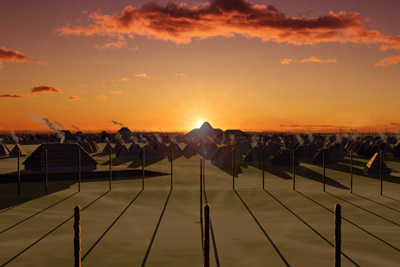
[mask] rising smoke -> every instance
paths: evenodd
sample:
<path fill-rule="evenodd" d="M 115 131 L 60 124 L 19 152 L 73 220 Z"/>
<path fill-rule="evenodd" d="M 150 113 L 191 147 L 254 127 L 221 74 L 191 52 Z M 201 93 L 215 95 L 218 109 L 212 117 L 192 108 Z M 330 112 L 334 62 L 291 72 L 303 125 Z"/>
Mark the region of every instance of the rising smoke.
<path fill-rule="evenodd" d="M 121 123 L 113 120 L 111 122 L 116 125 L 119 125 L 123 127 L 125 126 Z"/>
<path fill-rule="evenodd" d="M 57 127 L 57 123 L 55 120 L 52 122 L 47 118 L 42 117 L 29 114 L 27 116 L 33 120 L 38 121 L 43 123 L 47 126 L 52 130 L 56 132 L 57 137 L 60 138 L 60 142 L 63 143 L 65 138 L 65 134 Z"/>
<path fill-rule="evenodd" d="M 13 139 L 16 143 L 17 145 L 19 143 L 19 139 L 17 135 L 15 133 L 13 129 L 12 128 L 11 133 Z"/>
<path fill-rule="evenodd" d="M 79 131 L 80 131 L 80 128 L 74 125 L 72 125 L 72 127 Z"/>

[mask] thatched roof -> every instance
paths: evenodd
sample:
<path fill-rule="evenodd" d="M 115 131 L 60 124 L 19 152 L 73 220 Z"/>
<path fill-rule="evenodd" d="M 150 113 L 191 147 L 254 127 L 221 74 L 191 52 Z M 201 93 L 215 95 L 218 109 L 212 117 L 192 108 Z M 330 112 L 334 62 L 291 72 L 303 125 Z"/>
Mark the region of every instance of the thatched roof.
<path fill-rule="evenodd" d="M 271 161 L 271 162 L 273 166 L 288 167 L 292 167 L 293 165 L 293 154 L 291 150 L 289 149 L 282 148 L 275 156 Z M 295 158 L 294 162 L 295 166 L 297 166 L 301 163 Z"/>
<path fill-rule="evenodd" d="M 18 153 L 20 153 L 20 156 L 26 156 L 27 154 L 22 148 L 19 144 L 16 144 L 12 150 L 10 151 L 9 156 L 10 157 L 18 157 Z"/>
<path fill-rule="evenodd" d="M 126 147 L 124 144 L 118 152 L 117 151 L 116 157 L 119 158 L 128 158 L 132 157 L 130 152 Z"/>
<path fill-rule="evenodd" d="M 369 175 L 380 175 L 380 153 L 375 153 L 374 155 L 366 165 L 363 170 L 364 174 Z M 382 160 L 382 175 L 386 175 L 384 176 L 390 175 L 390 170 L 384 162 Z"/>
<path fill-rule="evenodd" d="M 40 167 L 44 167 L 46 162 L 45 155 L 45 150 L 47 150 L 47 163 L 48 167 L 57 166 L 78 166 L 78 150 L 82 151 L 81 152 L 81 165 L 96 165 L 99 163 L 89 155 L 79 144 L 75 143 L 44 143 L 38 147 L 23 163 L 28 170 L 27 166 Z"/>
<path fill-rule="evenodd" d="M 9 154 L 9 151 L 7 147 L 2 143 L 0 143 L 0 156 L 4 156 Z"/>

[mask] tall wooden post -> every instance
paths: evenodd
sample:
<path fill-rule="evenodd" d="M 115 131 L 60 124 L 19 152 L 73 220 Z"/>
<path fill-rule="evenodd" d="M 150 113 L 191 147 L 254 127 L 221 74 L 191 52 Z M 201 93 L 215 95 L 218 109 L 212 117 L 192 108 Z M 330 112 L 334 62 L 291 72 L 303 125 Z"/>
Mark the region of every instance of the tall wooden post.
<path fill-rule="evenodd" d="M 235 185 L 234 174 L 234 148 L 232 148 L 232 175 L 233 189 L 235 189 Z"/>
<path fill-rule="evenodd" d="M 203 192 L 203 172 L 202 174 L 203 166 L 203 161 L 204 160 L 200 159 L 200 222 L 203 223 Z"/>
<path fill-rule="evenodd" d="M 265 152 L 265 148 L 263 148 L 262 151 L 262 186 L 264 190 L 265 188 L 264 183 L 265 185 L 264 178 L 265 174 L 264 173 L 264 162 Z"/>
<path fill-rule="evenodd" d="M 45 194 L 49 193 L 48 192 L 48 158 L 47 149 L 45 149 Z"/>
<path fill-rule="evenodd" d="M 293 156 L 292 160 L 293 166 L 293 190 L 295 190 L 295 152 L 293 148 Z"/>
<path fill-rule="evenodd" d="M 325 152 L 326 150 L 327 149 L 323 148 L 323 192 L 325 192 Z"/>
<path fill-rule="evenodd" d="M 173 161 L 174 157 L 172 156 L 174 156 L 173 152 L 173 148 L 171 146 L 171 189 L 173 189 Z"/>
<path fill-rule="evenodd" d="M 78 192 L 82 191 L 81 190 L 81 152 L 79 148 L 78 150 Z"/>
<path fill-rule="evenodd" d="M 142 190 L 144 190 L 144 186 L 145 170 L 145 150 L 143 146 L 142 151 Z"/>
<path fill-rule="evenodd" d="M 351 150 L 350 153 L 350 192 L 353 193 L 353 150 Z"/>
<path fill-rule="evenodd" d="M 341 265 L 341 207 L 340 203 L 336 203 L 334 213 L 334 219 L 335 223 L 334 230 L 335 234 L 334 243 L 334 266 L 336 267 L 340 267 Z"/>
<path fill-rule="evenodd" d="M 205 178 L 205 166 L 206 162 L 204 156 L 203 158 L 203 192 L 205 192 L 206 185 Z"/>
<path fill-rule="evenodd" d="M 20 152 L 18 149 L 18 196 L 20 196 Z"/>
<path fill-rule="evenodd" d="M 74 267 L 81 267 L 81 209 L 79 205 L 76 205 L 74 209 L 74 219 L 75 217 L 74 224 L 74 264 L 75 262 Z"/>
<path fill-rule="evenodd" d="M 382 195 L 383 179 L 382 176 L 382 168 L 383 154 L 381 149 L 380 151 L 380 193 L 381 197 Z"/>
<path fill-rule="evenodd" d="M 109 179 L 109 190 L 113 189 L 112 188 L 112 150 L 110 145 L 109 152 L 109 170 L 110 174 Z"/>
<path fill-rule="evenodd" d="M 203 241 L 204 265 L 205 267 L 209 267 L 210 265 L 210 206 L 208 203 L 204 205 L 204 232 L 203 230 L 204 236 Z"/>

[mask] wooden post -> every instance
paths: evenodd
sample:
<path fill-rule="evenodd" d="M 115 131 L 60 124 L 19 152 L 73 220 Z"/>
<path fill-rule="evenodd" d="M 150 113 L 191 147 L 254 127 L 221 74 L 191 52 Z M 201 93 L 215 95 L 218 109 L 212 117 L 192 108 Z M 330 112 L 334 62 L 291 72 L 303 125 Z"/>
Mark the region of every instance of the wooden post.
<path fill-rule="evenodd" d="M 382 197 L 383 178 L 382 180 L 382 168 L 383 154 L 381 149 L 380 154 L 380 194 Z"/>
<path fill-rule="evenodd" d="M 293 165 L 293 190 L 295 190 L 295 157 L 294 148 L 293 150 L 293 157 L 292 161 Z"/>
<path fill-rule="evenodd" d="M 171 189 L 173 189 L 173 149 L 171 146 Z"/>
<path fill-rule="evenodd" d="M 145 170 L 145 150 L 143 146 L 142 151 L 142 190 L 144 190 L 144 186 Z"/>
<path fill-rule="evenodd" d="M 206 162 L 204 156 L 203 158 L 203 192 L 204 192 L 206 187 L 205 178 L 205 166 Z"/>
<path fill-rule="evenodd" d="M 340 267 L 341 265 L 341 207 L 340 203 L 335 203 L 334 218 L 335 223 L 334 230 L 335 234 L 334 243 L 334 255 L 335 253 L 334 260 L 334 266 L 336 267 Z"/>
<path fill-rule="evenodd" d="M 327 149 L 323 148 L 323 192 L 325 192 L 325 152 L 326 150 Z"/>
<path fill-rule="evenodd" d="M 234 174 L 234 148 L 232 148 L 232 177 L 233 181 L 232 179 L 233 185 L 233 189 L 235 189 L 235 185 Z"/>
<path fill-rule="evenodd" d="M 78 150 L 78 192 L 82 191 L 81 190 L 81 152 L 79 148 Z"/>
<path fill-rule="evenodd" d="M 205 267 L 209 267 L 210 265 L 210 206 L 208 203 L 204 205 L 204 229 L 203 233 L 204 233 L 203 241 L 204 265 Z"/>
<path fill-rule="evenodd" d="M 45 194 L 49 193 L 48 192 L 48 158 L 47 149 L 45 149 Z"/>
<path fill-rule="evenodd" d="M 350 153 L 350 192 L 353 193 L 353 150 L 351 150 Z"/>
<path fill-rule="evenodd" d="M 74 267 L 81 267 L 81 209 L 79 205 L 76 205 L 74 209 L 74 216 L 75 218 L 74 225 Z"/>
<path fill-rule="evenodd" d="M 203 211 L 203 172 L 202 174 L 203 166 L 203 161 L 204 160 L 200 159 L 200 223 L 203 223 L 203 214 L 202 209 Z"/>
<path fill-rule="evenodd" d="M 112 188 L 112 150 L 110 145 L 109 152 L 109 164 L 110 162 L 109 167 L 110 174 L 109 181 L 109 190 L 113 189 Z"/>
<path fill-rule="evenodd" d="M 18 196 L 20 196 L 20 152 L 18 149 Z"/>
<path fill-rule="evenodd" d="M 262 185 L 263 189 L 265 188 L 264 183 L 265 185 L 264 178 L 265 174 L 264 173 L 264 162 L 265 152 L 265 148 L 263 148 L 262 151 Z"/>

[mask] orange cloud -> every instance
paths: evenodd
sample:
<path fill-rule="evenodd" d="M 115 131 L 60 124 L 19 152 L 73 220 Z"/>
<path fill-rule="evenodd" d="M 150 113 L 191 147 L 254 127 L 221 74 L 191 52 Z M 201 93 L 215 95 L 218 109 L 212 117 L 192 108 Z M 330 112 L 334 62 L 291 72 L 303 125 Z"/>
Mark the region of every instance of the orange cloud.
<path fill-rule="evenodd" d="M 176 74 L 175 75 L 175 76 L 184 77 L 186 78 L 187 76 L 183 73 L 178 73 Z"/>
<path fill-rule="evenodd" d="M 391 49 L 400 49 L 400 36 L 395 37 L 382 35 L 379 31 L 369 30 L 365 26 L 369 19 L 361 16 L 357 13 L 352 12 L 348 13 L 344 12 L 336 13 L 331 11 L 327 15 L 311 18 L 303 16 L 297 18 L 288 16 L 271 6 L 257 5 L 245 0 L 228 1 L 224 0 L 215 0 L 197 5 L 191 7 L 185 3 L 176 4 L 168 3 L 165 7 L 153 2 L 145 3 L 137 8 L 130 6 L 125 7 L 121 14 L 106 15 L 96 12 L 91 13 L 88 18 L 92 23 L 88 26 L 69 26 L 54 30 L 61 35 L 78 35 L 89 36 L 96 35 L 113 37 L 124 43 L 124 35 L 132 39 L 136 35 L 177 43 L 189 43 L 194 39 L 200 39 L 211 38 L 216 36 L 233 37 L 237 35 L 254 38 L 259 38 L 264 41 L 283 42 L 298 45 L 313 44 L 331 42 L 349 43 L 379 44 L 382 50 Z"/>
<path fill-rule="evenodd" d="M 28 98 L 19 94 L 13 94 L 15 95 L 7 94 L 3 94 L 5 95 L 0 95 L 0 98 L 7 99 L 13 99 L 24 98 Z"/>
<path fill-rule="evenodd" d="M 37 59 L 28 57 L 24 54 L 18 51 L 14 50 L 8 50 L 3 47 L 1 48 L 0 49 L 0 68 L 2 68 L 1 63 L 1 61 L 16 62 L 36 61 L 37 62 L 42 64 L 46 64 L 46 63 Z"/>
<path fill-rule="evenodd" d="M 150 77 L 146 75 L 148 74 L 144 73 L 142 73 L 140 74 L 133 75 L 136 77 L 140 77 L 145 78 Z"/>
<path fill-rule="evenodd" d="M 28 93 L 32 96 L 34 96 L 38 93 L 51 93 L 55 92 L 57 93 L 61 93 L 61 90 L 55 87 L 51 86 L 44 85 L 40 85 L 38 86 L 34 86 L 36 87 L 32 88 L 30 93 Z"/>
<path fill-rule="evenodd" d="M 131 80 L 127 77 L 123 78 L 122 78 L 118 81 L 129 81 Z"/>
<path fill-rule="evenodd" d="M 72 96 L 68 98 L 66 99 L 68 100 L 76 100 L 80 99 L 76 96 Z"/>
<path fill-rule="evenodd" d="M 390 65 L 397 65 L 400 61 L 400 56 L 394 56 L 396 57 L 391 56 L 390 58 L 386 58 L 381 60 L 374 65 L 376 67 L 380 66 L 384 67 L 388 67 Z"/>
<path fill-rule="evenodd" d="M 337 60 L 332 59 L 326 60 L 322 60 L 314 56 L 312 56 L 312 57 L 301 60 L 300 62 L 311 62 L 326 63 L 337 63 Z"/>
<path fill-rule="evenodd" d="M 86 86 L 82 84 L 80 84 L 76 86 L 80 87 L 84 87 Z"/>
<path fill-rule="evenodd" d="M 106 100 L 107 98 L 104 94 L 102 95 L 95 96 L 97 97 L 103 99 L 101 100 Z"/>
<path fill-rule="evenodd" d="M 294 60 L 290 59 L 285 58 L 281 63 L 282 64 L 289 64 Z"/>
<path fill-rule="evenodd" d="M 114 94 L 121 94 L 121 93 L 120 89 L 119 91 L 112 91 L 109 93 Z"/>

